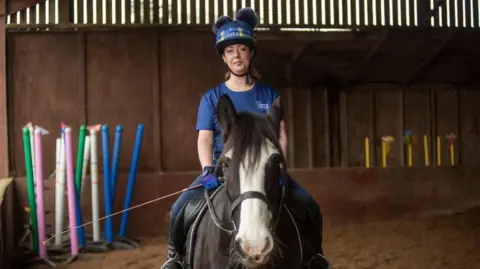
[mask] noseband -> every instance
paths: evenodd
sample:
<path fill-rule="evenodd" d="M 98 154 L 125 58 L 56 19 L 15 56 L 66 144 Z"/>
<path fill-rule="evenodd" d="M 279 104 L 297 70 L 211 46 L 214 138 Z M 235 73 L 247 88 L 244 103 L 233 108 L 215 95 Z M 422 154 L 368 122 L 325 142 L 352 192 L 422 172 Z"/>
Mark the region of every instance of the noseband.
<path fill-rule="evenodd" d="M 216 226 L 231 236 L 235 236 L 238 232 L 237 227 L 233 219 L 233 215 L 238 207 L 242 204 L 241 203 L 249 199 L 259 199 L 266 203 L 267 207 L 270 212 L 274 212 L 271 204 L 268 200 L 265 194 L 257 191 L 248 191 L 241 194 L 235 199 L 231 205 L 230 214 L 230 222 L 234 229 L 229 229 L 224 227 L 220 222 L 217 216 L 215 211 L 207 189 L 205 189 L 204 193 L 209 212 Z M 270 225 L 269 229 L 274 235 L 276 227 L 278 223 L 281 210 L 285 193 L 286 185 L 285 178 L 282 183 L 281 197 L 280 202 L 277 209 L 277 213 Z M 224 173 L 228 167 L 224 162 L 219 166 L 221 166 Z M 225 173 L 219 178 L 225 180 Z"/>

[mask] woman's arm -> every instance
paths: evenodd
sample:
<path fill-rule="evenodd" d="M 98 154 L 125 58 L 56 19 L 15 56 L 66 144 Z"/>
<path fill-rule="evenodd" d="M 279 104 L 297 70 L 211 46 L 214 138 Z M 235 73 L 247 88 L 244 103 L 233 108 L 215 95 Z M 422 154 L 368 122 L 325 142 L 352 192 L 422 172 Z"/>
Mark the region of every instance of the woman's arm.
<path fill-rule="evenodd" d="M 212 147 L 213 143 L 213 131 L 209 130 L 199 130 L 198 134 L 197 145 L 198 155 L 199 159 L 202 169 L 203 170 L 205 166 L 212 166 L 212 157 L 213 151 Z"/>

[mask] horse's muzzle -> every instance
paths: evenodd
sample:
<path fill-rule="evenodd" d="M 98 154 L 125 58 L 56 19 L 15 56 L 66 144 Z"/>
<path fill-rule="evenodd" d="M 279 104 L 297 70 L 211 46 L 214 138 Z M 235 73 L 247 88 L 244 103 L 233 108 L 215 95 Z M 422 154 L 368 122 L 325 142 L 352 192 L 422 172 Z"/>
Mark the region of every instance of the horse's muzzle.
<path fill-rule="evenodd" d="M 265 264 L 269 261 L 270 256 L 273 249 L 273 240 L 270 236 L 265 239 L 265 243 L 263 247 L 259 248 L 247 242 L 244 245 L 242 241 L 239 237 L 235 242 L 235 248 L 238 253 L 242 258 L 242 262 L 249 268 L 254 268 L 259 267 Z"/>

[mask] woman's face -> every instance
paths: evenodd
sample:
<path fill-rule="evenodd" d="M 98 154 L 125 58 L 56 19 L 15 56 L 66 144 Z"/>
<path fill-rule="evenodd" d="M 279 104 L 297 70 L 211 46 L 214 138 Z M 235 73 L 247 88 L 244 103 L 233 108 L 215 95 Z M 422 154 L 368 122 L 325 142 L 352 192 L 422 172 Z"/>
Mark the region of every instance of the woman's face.
<path fill-rule="evenodd" d="M 225 48 L 223 56 L 223 59 L 228 66 L 230 70 L 237 74 L 242 74 L 249 70 L 248 69 L 250 61 L 250 50 L 248 46 L 241 44 L 235 44 Z"/>

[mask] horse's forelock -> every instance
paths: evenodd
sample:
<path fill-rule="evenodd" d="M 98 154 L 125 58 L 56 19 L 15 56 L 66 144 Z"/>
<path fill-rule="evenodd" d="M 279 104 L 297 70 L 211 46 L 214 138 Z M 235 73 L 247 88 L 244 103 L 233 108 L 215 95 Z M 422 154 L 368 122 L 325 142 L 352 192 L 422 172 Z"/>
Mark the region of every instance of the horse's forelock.
<path fill-rule="evenodd" d="M 230 136 L 226 144 L 226 150 L 233 149 L 233 152 L 230 165 L 234 172 L 234 180 L 238 182 L 238 173 L 240 166 L 246 157 L 247 153 L 249 158 L 245 163 L 247 170 L 257 169 L 259 159 L 261 155 L 262 146 L 266 146 L 265 142 L 268 140 L 277 148 L 283 159 L 283 155 L 279 141 L 279 134 L 276 128 L 265 116 L 249 113 L 241 113 L 236 125 L 232 130 Z"/>

